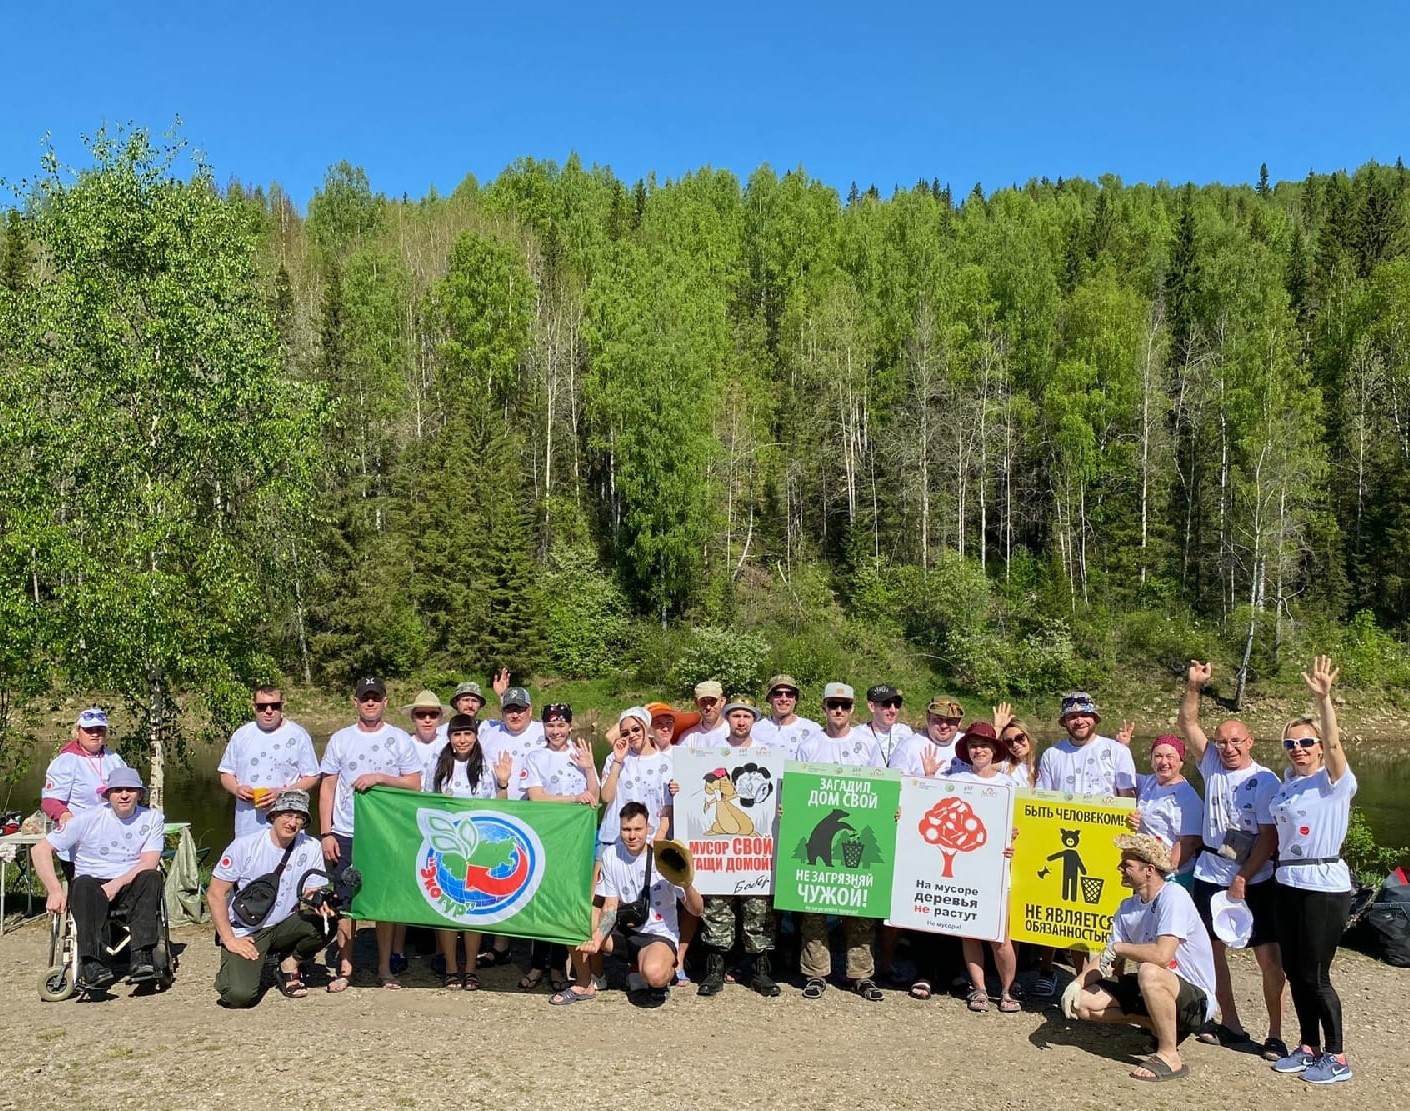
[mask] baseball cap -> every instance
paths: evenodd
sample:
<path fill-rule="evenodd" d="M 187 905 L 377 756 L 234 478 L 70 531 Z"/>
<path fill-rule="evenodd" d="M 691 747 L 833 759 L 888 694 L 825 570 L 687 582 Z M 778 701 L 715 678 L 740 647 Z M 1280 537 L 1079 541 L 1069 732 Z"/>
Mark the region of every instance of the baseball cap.
<path fill-rule="evenodd" d="M 501 707 L 505 708 L 514 707 L 529 708 L 532 704 L 529 694 L 525 688 L 516 686 L 508 688 L 501 700 Z"/>
<path fill-rule="evenodd" d="M 771 695 L 779 688 L 791 689 L 796 694 L 800 691 L 799 685 L 793 677 L 787 674 L 780 674 L 772 677 L 768 682 L 766 689 L 767 694 Z"/>
<path fill-rule="evenodd" d="M 371 693 L 385 698 L 387 693 L 386 685 L 381 679 L 373 677 L 363 677 L 356 682 L 354 694 L 356 698 L 360 699 L 365 695 Z"/>
<path fill-rule="evenodd" d="M 872 686 L 867 690 L 867 702 L 902 701 L 903 696 L 900 691 L 890 684 L 883 683 Z"/>
<path fill-rule="evenodd" d="M 106 712 L 99 707 L 90 707 L 80 713 L 76 721 L 77 726 L 85 729 L 108 728 L 109 724 Z"/>
<path fill-rule="evenodd" d="M 299 789 L 287 789 L 280 791 L 268 812 L 270 817 L 282 812 L 288 812 L 302 814 L 306 818 L 310 817 L 310 809 L 309 796 L 307 792 Z"/>
<path fill-rule="evenodd" d="M 454 690 L 451 701 L 453 702 L 460 697 L 467 695 L 471 695 L 479 698 L 482 704 L 485 702 L 485 697 L 479 683 L 468 681 L 459 684 Z"/>
<path fill-rule="evenodd" d="M 127 788 L 144 789 L 144 785 L 140 775 L 135 769 L 125 766 L 121 766 L 111 770 L 103 790 L 105 796 L 114 789 Z"/>
<path fill-rule="evenodd" d="M 726 717 L 736 710 L 746 710 L 752 713 L 756 721 L 760 718 L 761 714 L 757 705 L 753 700 L 743 696 L 736 695 L 725 705 L 723 712 Z"/>
<path fill-rule="evenodd" d="M 836 700 L 842 700 L 855 701 L 855 694 L 853 689 L 850 685 L 840 682 L 833 682 L 826 685 L 823 692 L 823 701 Z"/>
<path fill-rule="evenodd" d="M 696 699 L 711 697 L 718 699 L 724 699 L 724 691 L 720 682 L 708 679 L 697 684 L 694 689 L 694 695 Z"/>

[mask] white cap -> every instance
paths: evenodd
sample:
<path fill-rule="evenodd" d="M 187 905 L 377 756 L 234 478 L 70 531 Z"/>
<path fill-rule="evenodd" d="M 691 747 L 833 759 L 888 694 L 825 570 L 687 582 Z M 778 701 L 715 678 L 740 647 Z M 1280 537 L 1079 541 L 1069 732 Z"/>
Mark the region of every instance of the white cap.
<path fill-rule="evenodd" d="M 1254 923 L 1252 913 L 1245 901 L 1232 899 L 1226 891 L 1219 891 L 1211 898 L 1211 918 L 1214 932 L 1218 938 L 1231 948 L 1244 948 L 1250 939 Z"/>
<path fill-rule="evenodd" d="M 855 701 L 855 694 L 852 687 L 842 682 L 831 682 L 824 687 L 823 696 L 824 703 L 829 700 L 844 700 Z"/>

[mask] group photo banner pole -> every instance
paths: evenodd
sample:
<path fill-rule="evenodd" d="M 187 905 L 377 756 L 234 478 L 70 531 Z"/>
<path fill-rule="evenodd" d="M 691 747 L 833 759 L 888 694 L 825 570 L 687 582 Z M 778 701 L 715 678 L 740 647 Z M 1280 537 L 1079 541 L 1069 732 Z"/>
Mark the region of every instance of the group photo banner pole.
<path fill-rule="evenodd" d="M 483 932 L 574 945 L 584 942 L 591 930 L 591 896 L 596 836 L 596 809 L 580 805 L 461 799 L 388 787 L 377 787 L 354 796 L 354 866 L 362 875 L 349 912 L 353 918 Z"/>
<path fill-rule="evenodd" d="M 695 887 L 703 895 L 763 895 L 772 894 L 777 817 L 786 760 L 782 754 L 723 749 L 719 750 L 676 750 L 673 755 L 673 779 L 680 785 L 673 801 L 675 838 L 688 845 L 694 862 Z"/>
<path fill-rule="evenodd" d="M 1010 927 L 1011 939 L 1055 947 L 1101 950 L 1111 933 L 1113 915 L 1128 891 L 1121 885 L 1120 855 L 1113 842 L 1117 836 L 1129 830 L 1125 820 L 1135 807 L 1134 799 L 1111 796 L 1096 797 L 1020 788 L 1016 793 L 1014 823 L 1019 832 L 1011 864 Z"/>
<path fill-rule="evenodd" d="M 789 762 L 786 766 L 779 830 L 774 905 L 783 910 L 883 919 L 890 913 L 900 776 L 898 772 L 851 767 Z"/>
<path fill-rule="evenodd" d="M 985 940 L 1002 940 L 1006 924 L 1008 897 L 1008 861 L 1003 854 L 1013 828 L 1014 790 L 1007 784 L 905 776 L 901 781 L 889 925 Z"/>

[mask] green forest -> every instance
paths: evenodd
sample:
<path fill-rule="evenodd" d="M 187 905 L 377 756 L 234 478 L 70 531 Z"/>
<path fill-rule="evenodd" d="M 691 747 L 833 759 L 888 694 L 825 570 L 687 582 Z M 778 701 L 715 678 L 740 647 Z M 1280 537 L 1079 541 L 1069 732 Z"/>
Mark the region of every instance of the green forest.
<path fill-rule="evenodd" d="M 1230 696 L 1292 676 L 1315 649 L 1335 651 L 1353 683 L 1410 679 L 1402 635 L 1410 610 L 1410 175 L 1400 163 L 1249 185 L 1127 185 L 1115 177 L 952 189 L 941 177 L 890 190 L 836 188 L 764 165 L 744 180 L 708 167 L 675 180 L 620 181 L 608 168 L 522 159 L 485 184 L 469 176 L 448 195 L 384 197 L 358 166 L 335 164 L 303 213 L 277 185 L 253 186 L 219 174 L 178 140 L 124 128 L 95 135 L 79 172 L 48 156 L 8 202 L 0 267 L 0 714 L 58 689 L 111 691 L 154 726 L 238 715 L 251 681 L 276 677 L 337 689 L 363 672 L 433 683 L 507 666 L 522 675 L 615 680 L 678 696 L 706 673 L 745 689 L 784 669 L 810 688 L 832 677 L 887 678 L 984 697 L 1041 695 L 1199 656 L 1222 660 Z"/>

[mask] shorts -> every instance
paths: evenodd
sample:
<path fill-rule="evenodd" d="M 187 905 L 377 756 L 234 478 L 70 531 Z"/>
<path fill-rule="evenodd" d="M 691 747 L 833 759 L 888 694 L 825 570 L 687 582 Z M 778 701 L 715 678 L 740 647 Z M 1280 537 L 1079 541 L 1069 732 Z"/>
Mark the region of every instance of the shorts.
<path fill-rule="evenodd" d="M 1180 987 L 1177 997 L 1177 1041 L 1187 1038 L 1202 1026 L 1206 1020 L 1208 999 L 1204 991 L 1185 980 L 1177 976 Z M 1125 974 L 1119 980 L 1103 979 L 1097 985 L 1114 999 L 1124 1014 L 1130 1016 L 1149 1016 L 1146 1003 L 1138 985 L 1138 977 L 1134 974 Z"/>
<path fill-rule="evenodd" d="M 353 837 L 334 832 L 333 835 L 338 846 L 339 854 L 338 862 L 334 866 L 325 858 L 325 863 L 329 865 L 333 889 L 341 911 L 346 915 L 355 891 L 344 879 L 344 873 L 353 862 Z"/>
<path fill-rule="evenodd" d="M 636 931 L 627 932 L 614 928 L 610 935 L 613 945 L 613 954 L 626 957 L 631 961 L 636 961 L 641 951 L 653 944 L 665 944 L 670 947 L 673 957 L 677 950 L 677 942 L 669 937 L 643 933 Z"/>
<path fill-rule="evenodd" d="M 1271 877 L 1263 882 L 1246 884 L 1245 899 L 1253 919 L 1253 926 L 1247 948 L 1251 949 L 1268 944 L 1276 943 L 1278 939 L 1275 922 L 1275 880 Z M 1213 930 L 1211 904 L 1212 896 L 1228 888 L 1199 879 L 1195 879 L 1192 897 L 1201 920 L 1213 940 L 1218 940 Z"/>

